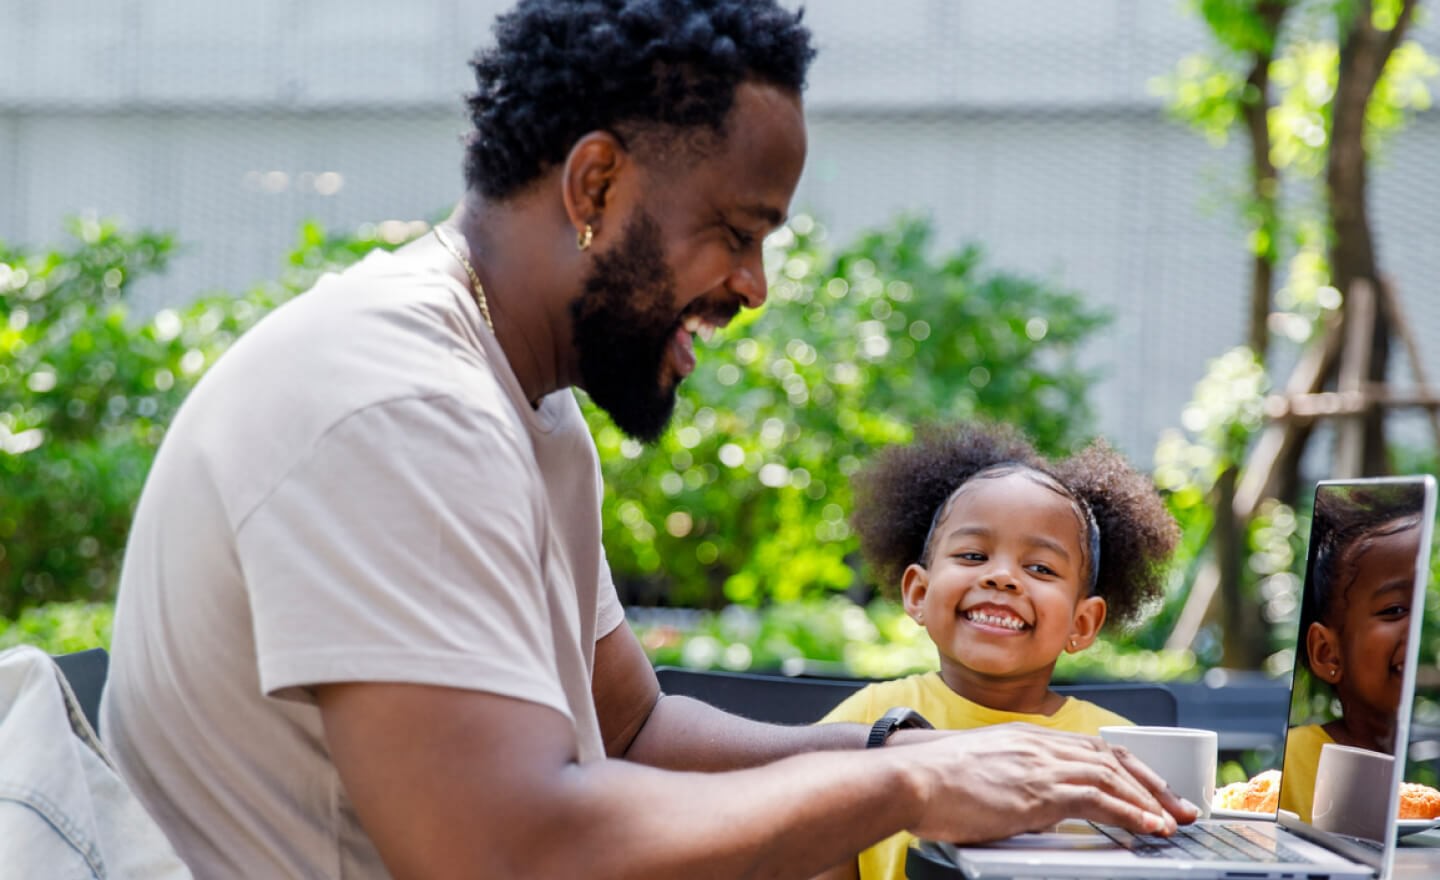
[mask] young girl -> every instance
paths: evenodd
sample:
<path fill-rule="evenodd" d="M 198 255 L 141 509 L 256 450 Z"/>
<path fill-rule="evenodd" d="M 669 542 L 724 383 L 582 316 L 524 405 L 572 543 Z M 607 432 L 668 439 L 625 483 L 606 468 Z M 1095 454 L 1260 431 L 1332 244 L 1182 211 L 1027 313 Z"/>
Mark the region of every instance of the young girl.
<path fill-rule="evenodd" d="M 1165 564 L 1179 533 L 1150 481 L 1102 442 L 1064 460 L 1048 462 L 1013 430 L 994 425 L 925 430 L 911 445 L 888 450 L 857 476 L 855 525 L 865 557 L 883 583 L 900 582 L 905 611 L 924 628 L 939 650 L 940 671 L 867 686 L 837 707 L 823 721 L 874 722 L 893 706 L 912 707 L 938 728 L 963 729 L 1010 721 L 1094 735 L 1101 726 L 1130 722 L 1091 703 L 1062 696 L 1050 689 L 1050 676 L 1060 653 L 1085 650 L 1105 623 L 1132 623 L 1161 592 Z M 823 877 L 901 880 L 910 836 L 902 832 L 861 853 L 856 863 L 838 866 Z"/>

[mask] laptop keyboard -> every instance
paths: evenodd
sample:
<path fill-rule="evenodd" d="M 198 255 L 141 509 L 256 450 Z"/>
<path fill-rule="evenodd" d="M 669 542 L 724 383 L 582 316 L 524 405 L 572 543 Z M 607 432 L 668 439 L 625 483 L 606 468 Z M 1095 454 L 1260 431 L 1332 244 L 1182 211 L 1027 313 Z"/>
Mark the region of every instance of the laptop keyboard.
<path fill-rule="evenodd" d="M 1203 823 L 1178 828 L 1175 834 L 1168 838 L 1154 835 L 1135 835 L 1117 826 L 1095 824 L 1099 830 L 1118 844 L 1139 856 L 1190 861 L 1234 861 L 1260 863 L 1304 862 L 1308 860 L 1253 825 L 1244 823 Z"/>

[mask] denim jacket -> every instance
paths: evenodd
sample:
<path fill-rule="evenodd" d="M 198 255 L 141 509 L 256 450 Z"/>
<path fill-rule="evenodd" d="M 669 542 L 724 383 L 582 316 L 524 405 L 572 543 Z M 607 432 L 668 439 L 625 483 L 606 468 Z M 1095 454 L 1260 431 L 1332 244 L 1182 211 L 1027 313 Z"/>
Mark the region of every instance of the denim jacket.
<path fill-rule="evenodd" d="M 102 880 L 106 878 L 143 878 L 147 880 L 180 880 L 191 877 L 162 832 L 121 779 L 52 658 L 34 647 L 22 646 L 0 652 L 0 880 Z"/>

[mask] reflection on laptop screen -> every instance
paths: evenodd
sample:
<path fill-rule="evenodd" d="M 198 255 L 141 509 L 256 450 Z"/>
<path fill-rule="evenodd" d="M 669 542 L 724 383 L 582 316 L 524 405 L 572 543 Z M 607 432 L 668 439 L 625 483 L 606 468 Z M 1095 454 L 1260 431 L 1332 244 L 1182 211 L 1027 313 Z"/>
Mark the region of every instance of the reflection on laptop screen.
<path fill-rule="evenodd" d="M 1433 483 L 1424 477 L 1378 481 L 1322 482 L 1317 488 L 1304 587 L 1279 805 L 1321 831 L 1376 841 L 1388 837 L 1397 759 L 1401 761 L 1410 717 L 1408 696 L 1415 671 L 1407 668 L 1411 641 L 1423 616 L 1433 516 Z M 1432 794 L 1440 811 L 1434 763 L 1412 761 L 1403 778 L 1427 783 L 1425 789 L 1407 785 L 1408 796 Z M 1415 714 L 1440 725 L 1436 703 L 1431 701 Z M 1425 680 L 1434 678 L 1435 645 L 1427 647 Z M 1440 741 L 1430 735 L 1427 746 L 1440 758 Z"/>

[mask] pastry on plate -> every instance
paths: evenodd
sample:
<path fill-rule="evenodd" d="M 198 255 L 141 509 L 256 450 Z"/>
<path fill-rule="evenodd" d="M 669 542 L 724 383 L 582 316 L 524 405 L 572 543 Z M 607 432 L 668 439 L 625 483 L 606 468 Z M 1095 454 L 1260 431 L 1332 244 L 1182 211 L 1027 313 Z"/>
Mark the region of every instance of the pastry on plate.
<path fill-rule="evenodd" d="M 1440 792 L 1429 786 L 1417 783 L 1403 782 L 1400 789 L 1399 819 L 1431 819 L 1440 818 Z"/>
<path fill-rule="evenodd" d="M 1281 774 L 1279 770 L 1271 769 L 1258 774 L 1248 781 L 1233 783 L 1217 790 L 1212 801 L 1212 808 L 1217 809 L 1265 813 L 1275 813 L 1278 808 L 1278 800 Z"/>

